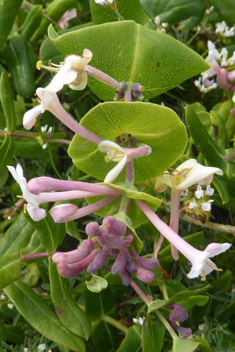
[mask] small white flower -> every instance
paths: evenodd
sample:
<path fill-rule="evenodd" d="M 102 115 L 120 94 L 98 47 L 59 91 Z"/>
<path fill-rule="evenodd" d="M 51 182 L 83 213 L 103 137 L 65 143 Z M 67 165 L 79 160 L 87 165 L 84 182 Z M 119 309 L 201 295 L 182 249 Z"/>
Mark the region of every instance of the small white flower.
<path fill-rule="evenodd" d="M 0 300 L 5 300 L 7 298 L 3 295 L 1 295 L 0 298 Z"/>
<path fill-rule="evenodd" d="M 212 196 L 214 193 L 214 189 L 209 186 L 211 185 L 208 185 L 205 192 L 205 195 Z"/>
<path fill-rule="evenodd" d="M 211 209 L 211 203 L 215 200 L 209 200 L 206 202 L 204 201 L 201 206 L 202 208 L 202 210 L 206 211 L 210 211 Z"/>
<path fill-rule="evenodd" d="M 133 318 L 133 321 L 134 323 L 142 326 L 144 322 L 144 316 L 143 318 L 141 317 L 137 318 Z"/>
<path fill-rule="evenodd" d="M 10 303 L 7 304 L 7 305 L 9 309 L 13 309 L 14 308 L 14 304 Z"/>
<path fill-rule="evenodd" d="M 47 346 L 46 348 L 46 344 L 43 343 L 43 344 L 38 345 L 37 349 L 40 351 L 42 351 L 46 350 Z"/>
<path fill-rule="evenodd" d="M 189 204 L 189 209 L 193 210 L 197 210 L 195 209 L 199 206 L 198 205 L 195 201 L 191 201 Z"/>
<path fill-rule="evenodd" d="M 12 175 L 15 180 L 19 185 L 21 189 L 23 196 L 23 197 L 26 201 L 28 203 L 26 208 L 30 216 L 34 221 L 38 221 L 46 217 L 46 212 L 44 209 L 40 209 L 39 206 L 42 202 L 41 196 L 32 194 L 27 188 L 27 182 L 24 176 L 23 175 L 23 170 L 20 164 L 17 164 L 16 168 L 15 168 L 11 166 L 7 166 L 9 171 Z"/>
<path fill-rule="evenodd" d="M 203 197 L 204 197 L 204 192 L 201 186 L 199 184 L 197 187 L 197 190 L 195 191 L 195 195 L 197 199 L 199 199 Z"/>

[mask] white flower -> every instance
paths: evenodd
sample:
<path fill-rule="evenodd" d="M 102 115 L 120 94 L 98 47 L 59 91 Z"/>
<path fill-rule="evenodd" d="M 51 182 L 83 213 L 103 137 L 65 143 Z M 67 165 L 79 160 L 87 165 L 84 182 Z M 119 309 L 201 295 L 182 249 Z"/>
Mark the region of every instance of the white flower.
<path fill-rule="evenodd" d="M 65 59 L 65 65 L 67 62 L 71 62 L 71 69 L 75 71 L 77 74 L 76 79 L 75 79 L 68 83 L 68 85 L 71 89 L 76 90 L 82 90 L 86 87 L 88 80 L 88 73 L 84 70 L 88 63 L 91 61 L 92 57 L 92 52 L 88 49 L 84 49 L 82 56 L 76 55 L 68 55 Z"/>
<path fill-rule="evenodd" d="M 211 185 L 208 185 L 205 192 L 205 195 L 212 196 L 214 193 L 214 189 L 209 186 Z"/>
<path fill-rule="evenodd" d="M 26 201 L 28 203 L 26 208 L 30 216 L 34 221 L 38 221 L 46 217 L 46 211 L 43 209 L 39 209 L 39 204 L 42 203 L 41 197 L 39 195 L 35 195 L 30 192 L 27 188 L 27 182 L 24 176 L 23 175 L 23 170 L 20 164 L 17 164 L 16 168 L 15 168 L 11 166 L 7 166 L 10 172 L 15 180 L 19 185 L 21 189 L 23 196 L 23 197 Z"/>
<path fill-rule="evenodd" d="M 113 4 L 114 0 L 95 0 L 95 1 L 98 5 L 103 6 L 108 5 L 106 6 Z"/>
<path fill-rule="evenodd" d="M 14 304 L 10 303 L 8 303 L 7 306 L 9 309 L 13 309 L 14 308 Z"/>
<path fill-rule="evenodd" d="M 70 83 L 76 79 L 77 75 L 75 71 L 71 69 L 72 62 L 68 60 L 62 67 L 59 71 L 54 77 L 50 83 L 46 88 L 38 88 L 36 91 L 37 96 L 40 98 L 40 105 L 38 105 L 33 108 L 25 113 L 23 119 L 23 124 L 26 129 L 31 129 L 34 125 L 36 123 L 36 119 L 40 114 L 45 112 L 48 108 L 48 104 L 55 104 L 55 94 L 62 89 L 65 85 Z"/>
<path fill-rule="evenodd" d="M 46 350 L 47 346 L 46 348 L 46 344 L 41 344 L 40 345 L 39 344 L 37 348 L 39 351 L 43 351 Z"/>
<path fill-rule="evenodd" d="M 208 200 L 206 203 L 205 201 L 201 204 L 202 210 L 206 211 L 210 211 L 211 209 L 211 203 L 215 200 Z"/>
<path fill-rule="evenodd" d="M 125 166 L 127 162 L 139 157 L 146 156 L 150 154 L 152 150 L 151 149 L 148 145 L 144 144 L 139 144 L 139 148 L 123 148 L 117 144 L 111 141 L 105 140 L 99 143 L 98 147 L 101 152 L 107 153 L 106 161 L 110 162 L 111 161 L 118 162 L 118 164 L 107 174 L 105 179 L 104 182 L 109 183 L 113 182 L 119 175 Z"/>
<path fill-rule="evenodd" d="M 214 270 L 219 270 L 216 266 L 209 258 L 215 257 L 214 256 L 224 252 L 231 247 L 231 244 L 225 243 L 221 244 L 217 243 L 212 243 L 208 245 L 204 251 L 200 251 L 195 249 L 195 253 L 191 253 L 192 255 L 190 259 L 189 259 L 190 255 L 190 253 L 187 257 L 187 258 L 191 261 L 192 265 L 190 272 L 186 275 L 190 278 L 195 278 L 199 276 L 199 275 L 203 277 L 202 279 L 205 279 L 205 276 Z"/>
<path fill-rule="evenodd" d="M 134 323 L 142 326 L 144 322 L 144 316 L 143 318 L 141 317 L 137 318 L 133 318 L 133 321 Z"/>
<path fill-rule="evenodd" d="M 5 300 L 7 298 L 3 295 L 1 295 L 0 298 L 0 300 Z"/>
<path fill-rule="evenodd" d="M 204 197 L 204 192 L 201 186 L 199 184 L 197 187 L 197 190 L 195 191 L 195 195 L 197 199 L 199 199 L 203 197 Z"/>
<path fill-rule="evenodd" d="M 220 34 L 222 36 L 226 37 L 230 37 L 234 36 L 234 27 L 229 28 L 225 22 L 225 21 L 220 22 L 222 23 L 217 23 L 216 26 L 216 30 L 215 32 Z"/>
<path fill-rule="evenodd" d="M 196 202 L 192 201 L 189 203 L 189 209 L 193 210 L 197 210 L 195 209 L 199 206 L 198 205 Z"/>
<path fill-rule="evenodd" d="M 197 184 L 200 180 L 205 180 L 207 184 L 211 183 L 213 178 L 213 174 L 223 175 L 223 171 L 221 169 L 214 167 L 210 167 L 204 166 L 200 164 L 194 159 L 189 159 L 178 167 L 171 173 L 167 171 L 160 176 L 155 179 L 155 189 L 160 192 L 164 191 L 168 187 L 181 190 L 188 188 L 194 184 Z"/>

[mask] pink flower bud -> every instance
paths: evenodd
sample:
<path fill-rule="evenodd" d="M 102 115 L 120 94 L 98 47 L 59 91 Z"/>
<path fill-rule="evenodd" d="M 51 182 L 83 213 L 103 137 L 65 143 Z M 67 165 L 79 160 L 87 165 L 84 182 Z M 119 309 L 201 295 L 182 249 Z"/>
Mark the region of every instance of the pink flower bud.
<path fill-rule="evenodd" d="M 129 234 L 128 236 L 124 238 L 124 245 L 126 246 L 130 244 L 133 240 L 134 238 L 133 234 Z"/>
<path fill-rule="evenodd" d="M 82 260 L 78 262 L 70 264 L 68 264 L 64 262 L 60 262 L 58 265 L 58 269 L 61 275 L 68 278 L 72 278 L 75 277 L 80 274 L 83 270 L 87 268 L 89 264 L 93 261 L 98 251 L 98 250 L 99 249 L 95 250 L 89 255 Z"/>
<path fill-rule="evenodd" d="M 55 253 L 52 257 L 52 260 L 56 263 L 60 263 L 58 262 L 62 261 L 68 264 L 74 263 L 80 261 L 89 255 L 94 249 L 94 244 L 92 240 L 87 240 L 89 239 L 85 240 L 84 240 L 80 246 L 75 250 L 68 252 L 59 252 Z"/>
<path fill-rule="evenodd" d="M 122 249 L 124 246 L 124 240 L 120 238 L 115 236 L 116 235 L 109 235 L 105 233 L 102 233 L 98 238 L 98 243 L 103 247 L 107 247 L 111 249 Z"/>
<path fill-rule="evenodd" d="M 135 273 L 136 277 L 141 281 L 146 283 L 150 283 L 154 281 L 155 277 L 155 274 L 152 272 L 144 268 L 137 266 L 137 269 Z"/>
<path fill-rule="evenodd" d="M 172 322 L 177 321 L 179 323 L 180 323 L 188 319 L 188 313 L 182 306 L 177 303 L 172 303 L 168 305 L 163 308 L 172 309 L 172 312 L 170 314 L 170 319 Z"/>
<path fill-rule="evenodd" d="M 141 266 L 146 269 L 152 270 L 157 268 L 159 266 L 159 262 L 158 261 L 155 257 L 149 258 L 143 258 L 138 255 L 135 252 L 132 248 L 130 250 L 132 258 Z"/>
<path fill-rule="evenodd" d="M 119 254 L 113 265 L 111 269 L 111 271 L 113 275 L 117 275 L 125 268 L 126 264 L 127 253 L 127 249 L 128 248 L 124 247 Z"/>
<path fill-rule="evenodd" d="M 91 222 L 86 225 L 85 231 L 88 236 L 99 236 L 102 232 L 102 230 L 99 225 L 98 222 Z"/>
<path fill-rule="evenodd" d="M 105 217 L 102 222 L 103 222 L 103 227 L 106 232 L 115 236 L 121 236 L 125 235 L 126 231 L 126 226 L 124 222 L 122 221 L 117 220 L 114 216 L 107 216 L 109 217 Z"/>
<path fill-rule="evenodd" d="M 88 273 L 94 274 L 97 270 L 101 269 L 105 263 L 108 257 L 109 252 L 109 248 L 106 247 L 102 249 L 102 250 L 97 253 L 93 261 L 88 265 L 87 269 Z"/>
<path fill-rule="evenodd" d="M 136 272 L 137 268 L 134 262 L 130 259 L 128 259 L 126 265 L 127 270 L 131 273 L 132 273 Z"/>
<path fill-rule="evenodd" d="M 132 280 L 131 277 L 131 275 L 125 268 L 120 274 L 122 280 L 124 285 L 127 286 L 129 286 Z"/>
<path fill-rule="evenodd" d="M 179 326 L 173 322 L 172 322 L 168 319 L 166 318 L 169 323 L 182 337 L 186 338 L 190 336 L 192 334 L 192 330 L 190 328 L 186 328 Z"/>
<path fill-rule="evenodd" d="M 75 214 L 79 208 L 74 205 L 69 203 L 67 204 L 61 204 L 54 207 L 51 211 L 51 215 L 55 223 L 57 223 L 66 222 L 66 218 Z"/>

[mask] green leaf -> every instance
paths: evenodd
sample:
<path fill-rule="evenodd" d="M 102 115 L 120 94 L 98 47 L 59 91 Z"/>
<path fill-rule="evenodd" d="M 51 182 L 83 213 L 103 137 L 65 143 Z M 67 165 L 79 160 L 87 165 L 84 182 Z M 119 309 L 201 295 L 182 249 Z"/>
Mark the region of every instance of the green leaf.
<path fill-rule="evenodd" d="M 1 171 L 5 169 L 7 165 L 9 165 L 11 164 L 14 153 L 14 143 L 8 133 L 6 133 L 4 140 L 0 147 L 0 153 L 1 157 L 0 162 L 0 169 Z"/>
<path fill-rule="evenodd" d="M 213 140 L 201 123 L 196 114 L 190 106 L 186 106 L 186 120 L 187 124 L 190 134 L 193 139 L 194 143 L 197 148 L 203 155 L 207 162 L 208 166 L 213 166 L 222 169 L 225 174 L 230 178 L 235 178 L 235 165 L 226 162 L 222 157 L 226 154 L 224 149 L 220 148 Z"/>
<path fill-rule="evenodd" d="M 81 120 L 81 125 L 100 136 L 104 139 L 114 141 L 119 136 L 124 133 L 129 133 L 133 137 L 137 139 L 139 143 L 144 143 L 148 145 L 152 148 L 152 154 L 134 160 L 135 182 L 141 182 L 161 174 L 176 161 L 183 152 L 185 148 L 187 139 L 185 127 L 176 114 L 170 109 L 156 105 L 157 104 L 134 102 L 130 103 L 122 102 L 107 102 L 98 105 L 89 111 Z M 81 136 L 75 135 L 69 148 L 68 152 L 74 163 L 81 170 L 98 179 L 103 180 L 108 172 L 116 166 L 116 162 L 105 162 L 105 154 L 99 151 L 96 144 L 84 140 Z M 114 182 L 125 181 L 125 168 L 120 176 Z M 147 117 L 148 123 L 145 122 Z"/>
<path fill-rule="evenodd" d="M 57 269 L 57 265 L 50 260 L 49 265 L 49 269 L 51 289 L 51 295 L 53 303 L 54 303 L 56 312 L 61 322 L 71 331 L 75 334 L 84 338 L 85 338 L 87 341 L 91 333 L 91 325 L 85 313 L 83 312 L 74 299 L 68 287 L 68 280 L 60 275 Z"/>
<path fill-rule="evenodd" d="M 210 4 L 214 6 L 215 10 L 219 13 L 222 18 L 229 26 L 233 26 L 234 24 L 235 10 L 234 5 L 234 1 L 232 0 L 228 0 L 221 2 L 221 0 L 210 0 Z"/>
<path fill-rule="evenodd" d="M 229 99 L 224 102 L 223 102 L 219 108 L 218 112 L 225 125 L 227 136 L 228 141 L 232 138 L 234 133 L 235 127 L 235 121 L 234 116 L 231 115 L 230 111 L 234 106 L 232 99 Z"/>
<path fill-rule="evenodd" d="M 7 38 L 7 37 L 11 30 L 16 16 L 19 9 L 23 0 L 2 0 L 0 3 L 0 49 L 1 49 L 3 45 Z"/>
<path fill-rule="evenodd" d="M 161 0 L 149 0 L 150 6 L 152 7 L 154 14 L 160 16 L 161 23 L 165 23 L 167 22 L 170 26 L 181 21 L 186 20 L 186 21 L 179 25 L 179 29 L 187 28 L 191 28 L 197 26 L 201 21 L 204 16 L 206 8 L 206 4 L 204 0 L 191 0 L 190 2 L 187 0 L 173 0 L 169 1 Z"/>
<path fill-rule="evenodd" d="M 36 293 L 32 289 L 22 282 L 16 281 L 5 289 L 6 293 L 12 301 L 20 313 L 29 323 L 35 329 L 50 340 L 62 345 L 74 351 L 81 352 L 85 352 L 85 346 L 84 341 L 66 328 L 60 321 L 56 314 L 52 312 L 43 299 Z"/>
<path fill-rule="evenodd" d="M 23 213 L 22 211 L 19 216 L 14 222 L 8 229 L 5 234 L 0 240 L 0 257 L 4 255 L 7 255 L 18 250 L 20 250 L 28 245 L 34 231 L 34 227 L 28 222 Z"/>
<path fill-rule="evenodd" d="M 173 262 L 174 260 L 171 253 L 171 245 L 167 245 L 166 247 L 159 252 L 158 258 L 161 264 L 163 265 L 164 263 Z M 199 244 L 203 241 L 204 235 L 203 231 L 201 231 L 194 234 L 186 236 L 183 237 L 184 240 L 189 243 L 193 246 L 195 246 Z M 179 251 L 179 261 L 182 262 L 188 262 L 188 261 Z"/>
<path fill-rule="evenodd" d="M 47 213 L 47 217 L 39 221 L 33 221 L 29 215 L 25 214 L 26 217 L 29 222 L 33 225 L 37 232 L 40 238 L 41 242 L 43 246 L 46 250 L 48 254 L 53 254 L 57 248 L 61 243 L 63 240 L 65 233 L 65 228 L 64 224 L 56 224 L 53 219 L 49 213 Z"/>
<path fill-rule="evenodd" d="M 143 352 L 161 352 L 166 328 L 159 318 L 155 315 L 148 314 L 147 318 L 144 322 L 143 327 Z"/>
<path fill-rule="evenodd" d="M 16 117 L 14 107 L 14 94 L 8 77 L 7 73 L 3 71 L 1 75 L 0 88 L 0 97 L 2 106 L 6 121 L 7 131 L 9 132 L 13 132 L 15 128 L 16 122 Z"/>
<path fill-rule="evenodd" d="M 167 305 L 174 302 L 178 303 L 184 307 L 185 300 L 192 296 L 196 296 L 199 294 L 204 292 L 208 290 L 209 286 L 210 285 L 208 285 L 204 287 L 193 291 L 186 291 L 177 293 L 169 299 L 165 300 L 156 300 L 151 302 L 148 307 L 148 313 L 150 313 L 158 309 L 162 308 Z"/>
<path fill-rule="evenodd" d="M 103 278 L 96 275 L 92 275 L 92 276 L 91 280 L 87 281 L 85 281 L 87 289 L 91 291 L 91 292 L 98 293 L 107 288 L 108 287 L 108 283 L 106 279 Z"/>
<path fill-rule="evenodd" d="M 194 352 L 198 346 L 199 344 L 199 342 L 196 342 L 190 339 L 183 338 L 179 337 L 175 337 L 173 340 L 173 347 L 172 352 Z"/>
<path fill-rule="evenodd" d="M 98 293 L 91 292 L 91 291 L 86 288 L 85 291 L 85 299 L 86 313 L 92 322 L 99 320 L 100 320 L 103 314 L 109 315 L 109 314 L 113 309 L 115 305 L 115 302 L 110 289 L 109 286 L 104 290 L 103 290 Z"/>
<path fill-rule="evenodd" d="M 96 347 L 96 351 L 99 352 L 113 352 L 115 351 L 114 347 L 118 345 L 119 340 L 118 331 L 115 327 L 106 322 L 101 320 L 101 321 L 93 323 L 92 328 L 93 326 L 92 335 L 92 339 Z"/>
<path fill-rule="evenodd" d="M 203 306 L 207 304 L 209 300 L 209 297 L 204 295 L 199 295 L 201 296 L 197 296 L 189 297 L 184 303 L 184 308 L 187 312 L 188 311 L 192 310 L 193 307 L 197 305 L 198 306 Z"/>
<path fill-rule="evenodd" d="M 139 0 L 116 0 L 114 4 L 115 8 L 122 17 L 126 20 L 133 20 L 138 23 L 142 24 L 148 22 L 148 18 L 143 11 L 141 6 Z M 100 24 L 107 22 L 111 22 L 118 21 L 118 15 L 109 7 L 104 7 L 97 4 L 94 0 L 90 0 L 90 7 L 91 11 L 92 19 L 95 25 Z"/>
<path fill-rule="evenodd" d="M 45 252 L 45 248 L 42 245 L 39 237 L 37 231 L 35 231 L 32 236 L 29 243 L 22 251 L 22 255 L 31 254 L 36 253 Z M 32 259 L 33 263 L 35 260 L 36 259 Z M 30 262 L 30 260 L 27 260 L 27 262 Z"/>
<path fill-rule="evenodd" d="M 0 258 L 0 290 L 1 290 L 10 284 L 21 276 L 21 270 L 24 265 L 22 261 L 21 260 L 21 256 L 19 252 L 18 253 L 14 253 L 4 256 Z"/>
<path fill-rule="evenodd" d="M 227 147 L 227 136 L 224 122 L 223 121 L 218 112 L 214 111 L 211 111 L 210 113 L 211 125 L 212 125 L 215 132 L 213 134 L 213 139 L 217 144 L 220 147 L 224 149 Z"/>
<path fill-rule="evenodd" d="M 34 33 L 38 28 L 40 25 L 41 21 L 43 17 L 42 5 L 34 5 L 31 9 L 26 18 L 23 24 L 19 29 L 18 31 L 22 36 L 24 39 L 26 43 L 28 40 Z"/>
<path fill-rule="evenodd" d="M 159 95 L 175 87 L 187 79 L 200 73 L 210 68 L 201 57 L 190 49 L 168 35 L 148 29 L 139 25 L 132 21 L 122 21 L 99 25 L 64 34 L 58 37 L 52 26 L 49 27 L 49 36 L 53 44 L 65 55 L 74 54 L 81 55 L 84 49 L 87 48 L 91 50 L 93 54 L 91 65 L 111 76 L 119 82 L 124 81 L 130 83 L 139 82 L 144 88 L 143 94 L 146 99 Z M 100 99 L 105 100 L 112 100 L 116 90 L 95 79 L 89 78 L 89 84 L 91 88 Z"/>
<path fill-rule="evenodd" d="M 222 200 L 223 205 L 224 204 L 229 202 L 230 198 L 229 192 L 228 189 L 228 180 L 226 176 L 225 175 L 218 177 L 215 175 L 214 175 L 212 183 L 216 188 Z"/>
<path fill-rule="evenodd" d="M 75 0 L 55 0 L 50 3 L 46 9 L 46 13 L 50 18 L 56 22 L 60 19 L 65 12 L 74 8 L 77 8 L 77 1 Z M 50 23 L 48 19 L 44 17 L 41 22 L 40 26 L 39 26 L 34 34 L 31 39 L 34 44 L 46 34 L 47 28 Z"/>
<path fill-rule="evenodd" d="M 17 93 L 18 94 L 23 97 L 28 97 L 34 94 L 35 90 L 35 82 L 34 73 L 37 67 L 32 67 L 28 54 L 28 51 L 26 45 L 22 36 L 16 33 L 12 37 L 10 43 L 6 43 L 0 53 L 2 59 L 6 64 L 12 76 L 14 87 Z"/>
<path fill-rule="evenodd" d="M 142 331 L 141 326 L 134 325 L 128 329 L 128 331 L 124 339 L 121 344 L 117 350 L 117 352 L 141 352 L 142 350 L 142 342 L 141 333 Z"/>

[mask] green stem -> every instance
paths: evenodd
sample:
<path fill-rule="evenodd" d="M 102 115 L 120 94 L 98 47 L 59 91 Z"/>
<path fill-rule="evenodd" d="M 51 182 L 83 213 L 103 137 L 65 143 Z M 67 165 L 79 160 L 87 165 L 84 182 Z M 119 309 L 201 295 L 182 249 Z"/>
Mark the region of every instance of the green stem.
<path fill-rule="evenodd" d="M 171 336 L 173 339 L 178 338 L 178 337 L 174 330 L 173 329 L 164 317 L 159 311 L 160 310 L 156 310 L 155 312 L 158 317 L 162 322 L 166 328 L 169 332 Z"/>
<path fill-rule="evenodd" d="M 107 315 L 103 315 L 100 319 L 110 324 L 120 330 L 126 334 L 127 334 L 128 330 L 128 328 L 124 325 L 118 321 L 111 317 Z"/>
<path fill-rule="evenodd" d="M 126 213 L 129 205 L 129 201 L 130 201 L 128 197 L 127 198 L 126 194 L 123 194 L 120 205 L 119 210 L 119 212 L 123 212 Z"/>

